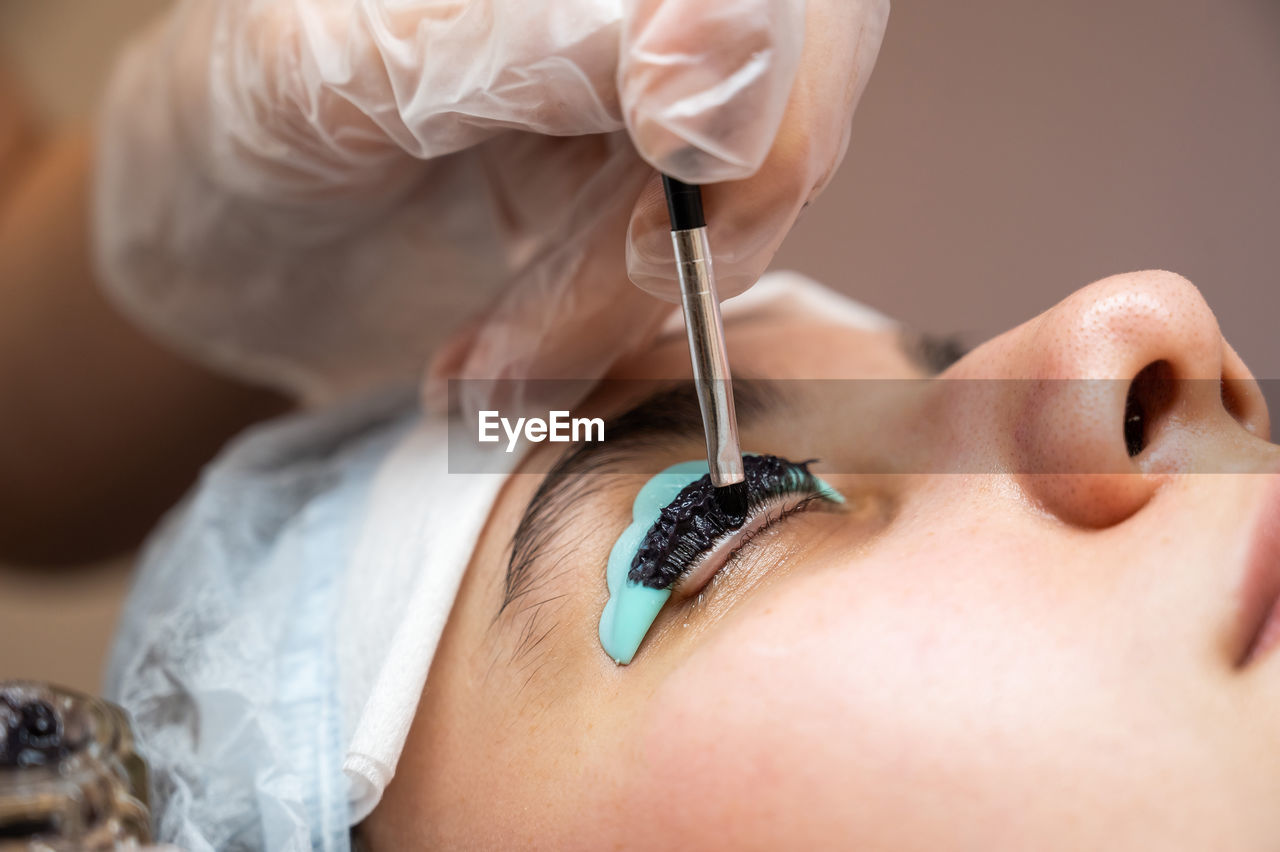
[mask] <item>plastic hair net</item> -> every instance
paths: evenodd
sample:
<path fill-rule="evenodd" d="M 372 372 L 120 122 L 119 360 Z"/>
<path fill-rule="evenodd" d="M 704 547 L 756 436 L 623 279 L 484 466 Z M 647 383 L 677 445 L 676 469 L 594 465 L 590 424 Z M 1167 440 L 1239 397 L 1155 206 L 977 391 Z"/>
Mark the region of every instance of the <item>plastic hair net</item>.
<path fill-rule="evenodd" d="M 443 422 L 416 414 L 416 394 L 408 391 L 357 402 L 330 413 L 297 417 L 253 431 L 235 443 L 205 474 L 190 499 L 169 517 L 147 547 L 111 656 L 105 693 L 132 713 L 140 750 L 151 766 L 158 837 L 188 850 L 347 850 L 349 827 L 369 811 L 389 780 L 462 574 L 503 475 L 449 476 Z"/>
<path fill-rule="evenodd" d="M 448 473 L 446 421 L 416 412 L 415 394 L 407 390 L 351 403 L 326 413 L 296 416 L 249 432 L 212 464 L 188 500 L 168 518 L 147 547 L 111 654 L 106 694 L 133 715 L 140 750 L 151 765 L 158 838 L 190 850 L 347 850 L 349 828 L 373 809 L 395 770 L 457 589 L 505 475 Z M 886 318 L 793 274 L 775 273 L 725 307 L 726 317 L 803 312 L 864 329 L 885 327 Z"/>
<path fill-rule="evenodd" d="M 237 374 L 318 399 L 416 372 L 463 319 L 481 317 L 452 352 L 454 373 L 479 378 L 595 378 L 653 334 L 671 308 L 626 283 L 673 298 L 675 269 L 657 168 L 704 185 L 722 297 L 743 291 L 762 273 L 804 204 L 823 188 L 845 153 L 853 111 L 876 57 L 889 12 L 886 0 L 181 0 L 132 46 L 108 85 L 99 131 L 94 233 L 106 291 L 122 310 L 176 347 Z"/>

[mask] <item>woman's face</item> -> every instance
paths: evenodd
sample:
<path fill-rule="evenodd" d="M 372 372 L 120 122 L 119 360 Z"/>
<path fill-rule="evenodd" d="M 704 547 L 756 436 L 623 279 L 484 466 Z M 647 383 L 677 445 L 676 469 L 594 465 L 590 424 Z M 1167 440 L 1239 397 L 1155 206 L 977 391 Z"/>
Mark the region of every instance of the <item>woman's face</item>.
<path fill-rule="evenodd" d="M 491 517 L 450 620 L 393 784 L 365 827 L 374 848 L 1036 848 L 1274 848 L 1280 834 L 1280 647 L 1254 648 L 1280 579 L 1280 449 L 1269 443 L 1266 405 L 1196 289 L 1169 273 L 1140 273 L 1099 282 L 962 358 L 942 378 L 992 380 L 853 383 L 837 395 L 820 383 L 795 382 L 787 405 L 764 406 L 742 422 L 745 449 L 821 461 L 814 469 L 849 498 L 846 508 L 791 515 L 750 541 L 699 596 L 668 602 L 630 666 L 615 665 L 597 639 L 606 558 L 647 475 L 592 473 L 591 487 L 563 504 L 512 589 L 506 587 L 512 537 L 542 476 L 514 476 Z M 797 316 L 729 324 L 735 377 L 825 379 L 922 378 L 891 332 L 860 332 Z M 672 338 L 617 372 L 622 377 L 675 375 L 687 362 L 684 341 Z M 697 431 L 653 442 L 651 470 L 705 454 Z M 1126 444 L 1126 400 L 1141 396 L 1137 446 Z"/>

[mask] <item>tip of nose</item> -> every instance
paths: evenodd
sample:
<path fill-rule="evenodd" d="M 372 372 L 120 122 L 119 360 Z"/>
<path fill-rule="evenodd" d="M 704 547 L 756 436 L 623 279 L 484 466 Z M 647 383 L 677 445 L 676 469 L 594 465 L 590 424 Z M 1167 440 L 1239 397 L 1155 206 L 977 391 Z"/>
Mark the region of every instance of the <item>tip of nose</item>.
<path fill-rule="evenodd" d="M 1196 286 L 1180 275 L 1166 271 L 1154 270 L 1120 275 L 1101 280 L 1075 293 L 1047 314 L 1041 330 L 1050 337 L 1044 350 L 1049 356 L 1050 373 L 1067 378 L 1129 379 L 1154 362 L 1165 361 L 1172 365 L 1176 379 L 1216 379 L 1221 376 L 1224 342 L 1215 316 Z"/>

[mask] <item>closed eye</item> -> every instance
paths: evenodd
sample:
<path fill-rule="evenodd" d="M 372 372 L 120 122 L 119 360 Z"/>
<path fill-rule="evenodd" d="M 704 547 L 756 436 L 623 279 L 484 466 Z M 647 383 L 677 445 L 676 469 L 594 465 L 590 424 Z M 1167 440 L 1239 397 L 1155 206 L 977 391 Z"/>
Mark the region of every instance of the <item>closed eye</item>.
<path fill-rule="evenodd" d="M 745 545 L 757 536 L 783 522 L 788 518 L 812 508 L 821 501 L 825 502 L 822 493 L 813 492 L 805 494 L 797 493 L 778 495 L 767 500 L 751 515 L 742 527 L 723 536 L 707 551 L 687 568 L 672 586 L 673 596 L 680 598 L 690 598 L 698 595 L 719 572 L 732 565 Z"/>
<path fill-rule="evenodd" d="M 813 461 L 793 462 L 776 456 L 748 454 L 744 456 L 745 507 L 724 504 L 706 474 L 683 488 L 660 512 L 640 544 L 630 566 L 628 581 L 651 588 L 675 590 L 678 582 L 683 590 L 700 589 L 746 540 L 817 498 L 834 503 L 844 502 L 841 495 L 807 469 Z"/>

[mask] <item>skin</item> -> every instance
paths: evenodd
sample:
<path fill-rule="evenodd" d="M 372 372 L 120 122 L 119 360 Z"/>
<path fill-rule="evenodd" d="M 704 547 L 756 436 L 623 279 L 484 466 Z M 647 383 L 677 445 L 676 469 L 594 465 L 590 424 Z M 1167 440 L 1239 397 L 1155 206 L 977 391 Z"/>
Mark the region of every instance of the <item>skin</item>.
<path fill-rule="evenodd" d="M 1261 396 L 1195 287 L 1173 274 L 1150 272 L 1107 278 L 970 353 L 943 375 L 945 379 L 1112 378 L 1114 383 L 918 381 L 912 392 L 798 406 L 744 430 L 743 445 L 796 458 L 823 458 L 816 470 L 850 497 L 851 510 L 798 514 L 751 541 L 699 598 L 670 601 L 630 667 L 617 667 L 594 635 L 605 598 L 604 560 L 646 475 L 612 476 L 547 553 L 541 589 L 497 617 L 510 537 L 540 477 L 514 476 L 493 511 L 445 633 L 394 781 L 361 831 L 372 848 L 731 849 L 1269 849 L 1280 841 L 1280 648 L 1240 665 L 1248 637 L 1240 613 L 1244 572 L 1261 518 L 1280 519 L 1280 476 L 1280 461 Z M 888 334 L 855 331 L 795 317 L 730 327 L 735 377 L 918 378 Z M 1161 359 L 1182 383 L 1150 417 L 1147 446 L 1129 459 L 1121 430 L 1129 379 Z M 667 340 L 617 373 L 622 376 L 676 375 L 687 357 L 681 340 Z M 655 454 L 653 468 L 701 454 L 693 440 Z"/>

